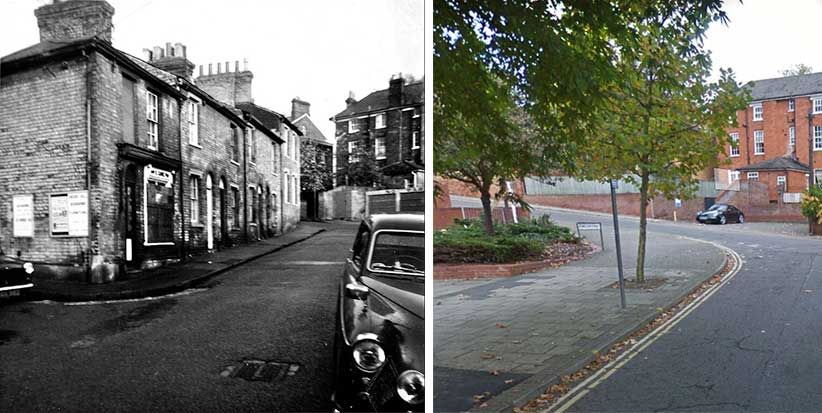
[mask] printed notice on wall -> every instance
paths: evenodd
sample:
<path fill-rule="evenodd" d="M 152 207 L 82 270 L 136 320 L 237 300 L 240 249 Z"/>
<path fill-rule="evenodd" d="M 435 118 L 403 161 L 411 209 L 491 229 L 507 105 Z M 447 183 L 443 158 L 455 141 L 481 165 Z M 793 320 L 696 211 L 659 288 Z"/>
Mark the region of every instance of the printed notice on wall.
<path fill-rule="evenodd" d="M 52 236 L 64 236 L 77 237 L 88 236 L 88 191 L 75 191 L 62 194 L 54 194 L 50 196 L 50 228 Z"/>
<path fill-rule="evenodd" d="M 13 198 L 13 237 L 34 237 L 33 196 L 34 195 L 28 194 L 26 195 L 15 195 Z"/>

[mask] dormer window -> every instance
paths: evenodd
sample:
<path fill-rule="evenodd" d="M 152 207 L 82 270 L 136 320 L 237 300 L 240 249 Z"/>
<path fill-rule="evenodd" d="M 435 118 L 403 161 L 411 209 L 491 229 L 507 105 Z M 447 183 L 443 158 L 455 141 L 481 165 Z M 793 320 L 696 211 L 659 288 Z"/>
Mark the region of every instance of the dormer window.
<path fill-rule="evenodd" d="M 381 113 L 375 116 L 375 129 L 378 129 L 385 128 L 386 115 L 385 113 Z"/>
<path fill-rule="evenodd" d="M 762 105 L 758 104 L 753 106 L 753 120 L 755 121 L 759 121 L 763 120 L 763 116 Z"/>

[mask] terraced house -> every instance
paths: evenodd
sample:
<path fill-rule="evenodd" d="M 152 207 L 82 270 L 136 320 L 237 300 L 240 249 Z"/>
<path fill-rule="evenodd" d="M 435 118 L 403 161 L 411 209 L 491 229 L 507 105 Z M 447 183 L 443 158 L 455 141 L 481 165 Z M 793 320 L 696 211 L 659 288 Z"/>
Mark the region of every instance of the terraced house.
<path fill-rule="evenodd" d="M 226 246 L 274 236 L 293 227 L 299 219 L 299 203 L 283 195 L 286 191 L 298 192 L 286 174 L 283 145 L 298 138 L 300 131 L 283 116 L 269 110 L 264 116 L 242 104 L 254 105 L 251 96 L 251 72 L 224 64 L 193 79 L 194 64 L 188 60 L 184 44 L 146 49 L 142 59 L 116 49 L 111 43 L 113 8 L 105 1 L 74 0 L 45 5 L 36 10 L 41 42 L 0 59 L 0 248 L 38 264 L 38 276 L 106 283 L 120 278 L 129 270 L 154 266 Z M 299 175 L 299 163 L 288 172 Z"/>

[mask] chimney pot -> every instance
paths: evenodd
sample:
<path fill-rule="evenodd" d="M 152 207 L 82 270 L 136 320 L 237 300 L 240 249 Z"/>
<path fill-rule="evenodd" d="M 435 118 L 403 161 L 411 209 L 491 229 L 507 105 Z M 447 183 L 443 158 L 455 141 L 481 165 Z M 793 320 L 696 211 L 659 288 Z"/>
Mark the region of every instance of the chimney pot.
<path fill-rule="evenodd" d="M 153 60 L 158 60 L 156 59 L 162 58 L 162 48 L 158 47 L 160 46 L 155 46 L 154 48 L 153 46 L 153 51 L 152 56 Z"/>
<path fill-rule="evenodd" d="M 217 65 L 217 72 L 218 74 L 222 73 L 221 68 L 222 63 L 220 62 L 218 62 Z"/>
<path fill-rule="evenodd" d="M 169 57 L 170 57 L 174 56 L 172 47 L 170 42 L 166 42 L 165 45 L 165 55 Z"/>
<path fill-rule="evenodd" d="M 235 70 L 233 71 L 238 72 L 239 72 L 239 61 L 235 61 Z"/>
<path fill-rule="evenodd" d="M 242 70 L 247 71 L 249 70 L 248 67 L 248 61 L 245 57 L 243 61 L 244 63 L 244 69 Z"/>
<path fill-rule="evenodd" d="M 174 56 L 186 58 L 184 46 L 180 43 L 175 43 L 174 48 Z"/>
<path fill-rule="evenodd" d="M 144 48 L 143 47 L 143 52 L 144 60 L 149 62 L 152 61 L 152 52 L 150 49 Z"/>
<path fill-rule="evenodd" d="M 199 76 L 203 76 L 203 66 L 201 65 L 199 65 Z"/>

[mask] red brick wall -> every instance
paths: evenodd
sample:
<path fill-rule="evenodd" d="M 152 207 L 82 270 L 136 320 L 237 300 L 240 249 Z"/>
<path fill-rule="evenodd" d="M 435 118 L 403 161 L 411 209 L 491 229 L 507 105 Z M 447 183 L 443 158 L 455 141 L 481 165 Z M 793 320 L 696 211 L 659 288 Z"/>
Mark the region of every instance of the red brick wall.
<path fill-rule="evenodd" d="M 438 230 L 449 227 L 453 224 L 455 219 L 472 218 L 479 218 L 482 214 L 482 208 L 435 208 L 433 216 L 434 218 L 434 229 Z M 494 221 L 500 223 L 513 223 L 513 214 L 510 208 L 493 208 L 492 213 Z M 518 208 L 517 213 L 518 218 L 523 219 L 530 218 L 530 213 Z"/>

